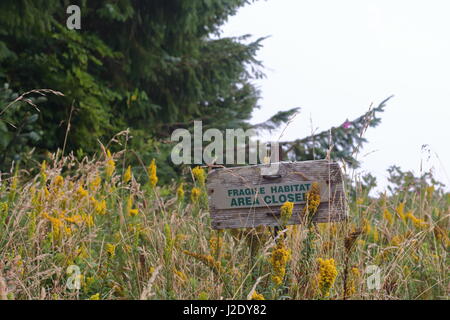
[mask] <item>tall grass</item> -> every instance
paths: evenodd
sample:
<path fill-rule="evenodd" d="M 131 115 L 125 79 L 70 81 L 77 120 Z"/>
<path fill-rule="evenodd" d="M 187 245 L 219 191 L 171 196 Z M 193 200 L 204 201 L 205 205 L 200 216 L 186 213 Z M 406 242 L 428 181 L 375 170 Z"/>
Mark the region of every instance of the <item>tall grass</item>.
<path fill-rule="evenodd" d="M 399 191 L 395 194 L 375 198 L 356 188 L 355 199 L 350 201 L 350 214 L 348 222 L 291 226 L 281 229 L 276 238 L 269 228 L 216 231 L 211 229 L 202 170 L 198 169 L 191 175 L 186 175 L 184 184 L 158 185 L 156 166 L 145 168 L 147 175 L 138 182 L 123 162 L 123 152 L 113 155 L 105 151 L 101 157 L 79 161 L 73 156 L 53 157 L 34 172 L 17 170 L 12 176 L 4 176 L 0 183 L 0 298 L 7 299 L 274 299 L 449 299 L 448 265 L 450 196 L 430 186 L 415 192 Z M 373 270 L 380 270 L 380 284 L 378 288 Z"/>

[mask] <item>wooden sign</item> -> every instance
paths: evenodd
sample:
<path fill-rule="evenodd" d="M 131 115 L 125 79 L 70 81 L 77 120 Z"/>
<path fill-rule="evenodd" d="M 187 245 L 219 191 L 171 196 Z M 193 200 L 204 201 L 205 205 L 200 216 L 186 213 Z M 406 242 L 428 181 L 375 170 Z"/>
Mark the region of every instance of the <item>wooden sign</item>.
<path fill-rule="evenodd" d="M 320 190 L 320 197 L 321 201 L 318 210 L 314 216 L 313 221 L 318 222 L 328 222 L 341 221 L 347 217 L 347 206 L 344 189 L 342 173 L 338 163 L 325 160 L 317 161 L 293 162 L 281 162 L 271 166 L 278 165 L 277 174 L 267 175 L 263 173 L 270 165 L 262 165 L 215 169 L 208 174 L 207 185 L 210 211 L 212 220 L 212 227 L 216 229 L 257 227 L 261 225 L 272 226 L 278 226 L 280 218 L 280 207 L 287 201 L 295 203 L 292 217 L 287 224 L 300 224 L 307 195 L 313 183 L 318 183 Z"/>

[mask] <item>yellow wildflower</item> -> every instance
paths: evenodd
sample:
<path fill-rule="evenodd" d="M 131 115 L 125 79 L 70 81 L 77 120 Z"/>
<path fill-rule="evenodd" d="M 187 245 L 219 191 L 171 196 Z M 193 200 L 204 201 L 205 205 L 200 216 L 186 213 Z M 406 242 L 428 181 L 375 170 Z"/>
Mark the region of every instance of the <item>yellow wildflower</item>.
<path fill-rule="evenodd" d="M 422 219 L 416 217 L 411 213 L 413 212 L 409 212 L 404 216 L 408 219 L 412 221 L 415 227 L 420 229 L 421 228 L 427 228 L 428 226 L 428 224 Z"/>
<path fill-rule="evenodd" d="M 181 282 L 185 283 L 188 279 L 187 275 L 182 271 L 178 270 L 174 268 L 174 273 Z"/>
<path fill-rule="evenodd" d="M 193 169 L 192 168 L 192 172 L 196 181 L 197 181 L 200 187 L 204 187 L 205 186 L 206 176 L 204 169 L 198 166 Z"/>
<path fill-rule="evenodd" d="M 208 293 L 207 293 L 203 291 L 199 293 L 198 298 L 200 300 L 208 300 L 209 296 Z"/>
<path fill-rule="evenodd" d="M 318 183 L 317 182 L 313 182 L 311 188 L 306 194 L 306 203 L 303 211 L 304 214 L 307 218 L 310 222 L 317 211 L 320 204 L 320 187 Z"/>
<path fill-rule="evenodd" d="M 8 202 L 1 202 L 0 205 L 0 214 L 5 213 L 8 211 Z"/>
<path fill-rule="evenodd" d="M 89 190 L 90 189 L 93 191 L 97 190 L 101 183 L 101 179 L 99 175 L 96 175 L 94 179 L 90 182 L 89 186 Z"/>
<path fill-rule="evenodd" d="M 91 300 L 100 300 L 100 294 L 98 293 L 93 295 L 88 299 Z"/>
<path fill-rule="evenodd" d="M 61 235 L 61 229 L 63 226 L 63 221 L 57 218 L 50 216 L 48 213 L 44 212 L 43 211 L 42 216 L 51 222 L 52 230 L 52 235 L 54 240 L 59 240 Z"/>
<path fill-rule="evenodd" d="M 115 254 L 116 246 L 112 244 L 108 243 L 107 243 L 105 248 L 105 252 L 106 251 L 108 255 L 111 259 L 115 257 Z"/>
<path fill-rule="evenodd" d="M 262 294 L 258 294 L 256 290 L 254 291 L 253 292 L 251 296 L 251 300 L 265 300 L 264 296 Z"/>
<path fill-rule="evenodd" d="M 47 179 L 46 170 L 47 167 L 46 160 L 44 160 L 41 165 L 41 169 L 40 173 L 41 177 L 41 183 L 45 183 Z"/>
<path fill-rule="evenodd" d="M 63 185 L 64 181 L 64 179 L 61 175 L 57 175 L 54 179 L 53 181 L 53 185 L 55 188 L 59 188 Z"/>
<path fill-rule="evenodd" d="M 374 242 L 378 242 L 379 238 L 379 234 L 377 229 L 375 227 L 372 232 L 373 240 Z"/>
<path fill-rule="evenodd" d="M 392 225 L 393 223 L 393 219 L 392 215 L 389 211 L 388 209 L 385 209 L 383 213 L 383 217 L 388 223 L 388 224 Z"/>
<path fill-rule="evenodd" d="M 212 269 L 212 271 L 218 274 L 222 273 L 223 271 L 222 267 L 219 261 L 216 261 L 213 256 L 209 255 L 198 254 L 196 253 L 190 252 L 186 250 L 181 251 L 187 255 L 193 257 L 207 266 Z"/>
<path fill-rule="evenodd" d="M 334 283 L 338 273 L 336 268 L 334 259 L 330 258 L 331 259 L 325 259 L 319 258 L 318 260 L 319 264 L 319 268 L 318 283 L 319 288 L 323 297 L 329 296 L 330 290 Z"/>
<path fill-rule="evenodd" d="M 391 240 L 391 245 L 393 246 L 397 246 L 401 245 L 401 244 L 403 241 L 402 237 L 399 235 L 395 235 Z"/>
<path fill-rule="evenodd" d="M 94 204 L 95 212 L 99 215 L 105 215 L 107 213 L 106 208 L 106 200 L 98 201 L 96 199 L 92 198 Z"/>
<path fill-rule="evenodd" d="M 131 195 L 130 195 L 127 200 L 127 204 L 126 208 L 128 215 L 132 216 L 136 216 L 139 212 L 137 208 L 133 208 L 133 199 Z"/>
<path fill-rule="evenodd" d="M 405 203 L 401 202 L 403 203 L 400 203 L 396 209 L 396 211 L 399 217 L 404 221 L 405 221 L 405 217 L 404 210 Z"/>
<path fill-rule="evenodd" d="M 123 181 L 124 183 L 128 183 L 131 179 L 132 177 L 131 166 L 128 166 L 128 167 L 125 172 L 123 177 Z"/>
<path fill-rule="evenodd" d="M 292 216 L 292 215 L 294 204 L 293 202 L 285 202 L 281 207 L 280 209 L 281 213 L 281 222 L 283 225 L 287 224 L 290 219 Z"/>
<path fill-rule="evenodd" d="M 106 175 L 108 178 L 112 177 L 113 174 L 115 170 L 115 162 L 109 150 L 107 150 L 107 156 L 105 170 Z"/>
<path fill-rule="evenodd" d="M 82 258 L 82 259 L 86 259 L 89 255 L 87 248 L 83 245 L 79 247 L 78 247 L 75 254 L 77 255 L 75 256 Z"/>
<path fill-rule="evenodd" d="M 220 237 L 211 237 L 209 241 L 210 249 L 212 255 L 215 256 L 220 252 L 223 245 L 223 238 L 219 236 Z"/>
<path fill-rule="evenodd" d="M 279 242 L 272 252 L 270 258 L 270 262 L 272 266 L 272 280 L 277 286 L 281 284 L 284 278 L 286 271 L 286 266 L 291 256 L 291 251 L 286 249 L 283 242 Z"/>
<path fill-rule="evenodd" d="M 89 289 L 90 286 L 95 282 L 95 278 L 92 276 L 90 276 L 86 278 L 85 284 L 85 288 L 88 289 Z"/>
<path fill-rule="evenodd" d="M 185 191 L 184 193 L 183 184 L 182 182 L 177 189 L 176 192 L 178 201 L 183 201 L 184 199 Z"/>
<path fill-rule="evenodd" d="M 351 273 L 355 278 L 359 278 L 361 274 L 359 269 L 356 267 L 352 267 L 351 269 Z"/>
<path fill-rule="evenodd" d="M 77 192 L 76 190 L 77 195 L 80 199 L 85 197 L 88 196 L 88 191 L 83 188 L 84 187 L 80 185 L 77 190 Z"/>
<path fill-rule="evenodd" d="M 366 235 L 367 233 L 367 235 L 371 233 L 372 227 L 369 221 L 367 220 L 369 219 L 364 219 L 363 222 L 363 226 L 362 230 Z"/>
<path fill-rule="evenodd" d="M 191 192 L 191 201 L 194 203 L 196 203 L 198 200 L 201 194 L 201 189 L 196 187 L 194 187 Z"/>
<path fill-rule="evenodd" d="M 70 227 L 66 226 L 64 226 L 64 231 L 65 235 L 69 236 L 72 235 L 72 229 Z"/>
<path fill-rule="evenodd" d="M 153 187 L 155 187 L 158 181 L 157 172 L 156 162 L 154 158 L 148 168 L 148 170 L 150 185 Z"/>
<path fill-rule="evenodd" d="M 88 227 L 92 227 L 94 224 L 93 216 L 91 215 L 89 215 L 84 213 L 81 215 L 83 219 L 83 221 Z"/>

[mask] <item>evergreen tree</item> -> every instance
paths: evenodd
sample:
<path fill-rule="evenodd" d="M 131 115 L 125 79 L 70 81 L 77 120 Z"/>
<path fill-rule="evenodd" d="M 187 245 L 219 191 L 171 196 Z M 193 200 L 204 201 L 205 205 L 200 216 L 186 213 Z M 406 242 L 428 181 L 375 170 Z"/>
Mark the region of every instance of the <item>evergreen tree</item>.
<path fill-rule="evenodd" d="M 63 92 L 66 97 L 50 98 L 42 112 L 39 121 L 48 137 L 41 141 L 40 148 L 54 150 L 62 144 L 65 135 L 66 123 L 73 102 L 75 107 L 68 144 L 69 149 L 81 148 L 89 153 L 98 149 L 97 139 L 105 141 L 117 132 L 130 127 L 135 137 L 166 138 L 171 130 L 178 127 L 187 126 L 195 119 L 202 118 L 207 125 L 222 128 L 244 127 L 257 103 L 258 93 L 251 80 L 262 76 L 259 62 L 254 58 L 262 39 L 248 44 L 243 43 L 244 38 L 217 38 L 220 27 L 238 8 L 249 2 L 242 0 L 172 0 L 136 1 L 132 0 L 81 2 L 82 30 L 67 30 L 66 25 L 68 1 L 44 1 L 4 0 L 0 6 L 0 79 L 8 83 L 17 91 L 26 91 L 35 88 L 47 87 Z"/>
<path fill-rule="evenodd" d="M 68 136 L 66 150 L 76 150 L 78 154 L 91 154 L 99 150 L 99 141 L 106 143 L 117 133 L 129 128 L 132 139 L 128 147 L 135 149 L 147 164 L 154 156 L 161 163 L 168 159 L 172 145 L 164 143 L 175 128 L 192 128 L 193 120 L 202 120 L 204 129 L 211 127 L 220 129 L 247 128 L 252 127 L 248 122 L 254 109 L 258 107 L 259 92 L 252 81 L 264 76 L 261 63 L 255 58 L 263 39 L 248 43 L 249 36 L 230 38 L 220 37 L 220 28 L 238 9 L 253 1 L 245 0 L 163 0 L 141 1 L 137 0 L 95 1 L 41 0 L 1 0 L 0 5 L 0 84 L 6 83 L 16 92 L 24 92 L 38 88 L 51 88 L 65 95 L 48 96 L 39 113 L 23 104 L 10 109 L 0 119 L 0 147 L 6 154 L 4 161 L 15 159 L 35 148 L 39 151 L 54 151 L 65 143 L 69 118 L 71 131 Z M 360 132 L 366 126 L 375 126 L 380 120 L 376 115 L 383 110 L 384 102 L 377 108 L 354 121 L 307 138 L 282 143 L 284 153 L 292 160 L 303 160 L 325 158 L 331 132 L 333 148 L 332 157 L 343 158 L 352 165 L 358 164 L 352 155 L 353 148 L 365 142 Z M 280 112 L 265 122 L 253 127 L 257 129 L 271 130 L 286 122 L 296 109 Z M 67 7 L 73 3 L 81 7 L 81 30 L 67 30 Z M 159 167 L 163 176 L 176 177 L 174 170 L 168 165 Z M 33 122 L 23 126 L 23 130 L 17 133 L 17 125 L 31 115 Z M 8 88 L 5 93 L 1 108 L 10 101 Z"/>

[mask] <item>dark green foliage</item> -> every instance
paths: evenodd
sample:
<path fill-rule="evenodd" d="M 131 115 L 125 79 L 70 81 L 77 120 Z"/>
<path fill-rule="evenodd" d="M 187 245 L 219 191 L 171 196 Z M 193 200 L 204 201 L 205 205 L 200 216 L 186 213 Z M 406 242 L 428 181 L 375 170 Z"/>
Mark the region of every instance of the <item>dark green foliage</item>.
<path fill-rule="evenodd" d="M 68 1 L 2 1 L 0 25 L 0 77 L 18 91 L 23 91 L 45 87 L 63 92 L 67 98 L 49 99 L 39 123 L 49 138 L 41 141 L 40 148 L 54 150 L 62 144 L 66 127 L 59 125 L 67 120 L 73 100 L 75 104 L 72 128 L 68 141 L 68 149 L 81 149 L 90 153 L 98 150 L 98 139 L 105 142 L 114 134 L 129 127 L 134 131 L 141 131 L 156 138 L 167 137 L 169 132 L 174 128 L 189 124 L 193 119 L 204 118 L 209 125 L 217 127 L 229 127 L 244 126 L 256 104 L 258 93 L 250 81 L 262 75 L 258 68 L 259 62 L 253 57 L 260 46 L 260 40 L 249 44 L 243 44 L 241 39 L 212 39 L 210 35 L 217 34 L 222 23 L 248 1 L 222 0 L 188 1 L 184 0 L 134 1 L 129 0 L 84 2 L 80 4 L 82 16 L 82 30 L 70 31 L 66 27 Z"/>
<path fill-rule="evenodd" d="M 254 109 L 258 107 L 259 93 L 252 80 L 263 77 L 261 63 L 254 58 L 264 38 L 251 42 L 248 35 L 236 38 L 220 38 L 220 29 L 224 22 L 241 7 L 253 1 L 246 0 L 163 0 L 141 1 L 137 0 L 95 1 L 39 0 L 1 0 L 0 5 L 0 84 L 6 83 L 18 93 L 38 88 L 49 88 L 62 92 L 65 96 L 49 96 L 40 113 L 19 103 L 8 112 L 8 117 L 16 118 L 19 130 L 15 133 L 12 127 L 5 129 L 5 118 L 0 121 L 0 129 L 5 134 L 0 137 L 4 164 L 21 157 L 34 148 L 37 155 L 63 147 L 79 156 L 100 152 L 99 143 L 107 144 L 115 134 L 129 129 L 127 149 L 137 151 L 126 155 L 136 169 L 156 157 L 163 180 L 176 177 L 179 169 L 172 168 L 169 157 L 172 144 L 167 143 L 173 130 L 179 128 L 191 129 L 194 120 L 203 120 L 203 129 L 252 128 L 248 122 Z M 354 163 L 351 149 L 365 141 L 360 135 L 364 120 L 356 119 L 350 129 L 332 128 L 334 145 L 333 156 Z M 283 144 L 289 157 L 301 160 L 324 157 L 328 146 L 328 131 L 315 136 Z M 286 122 L 297 109 L 277 113 L 267 121 L 252 127 L 259 130 L 272 130 Z M 81 7 L 81 30 L 68 30 L 66 9 L 71 3 Z M 12 100 L 4 95 L 0 109 Z M 123 148 L 123 144 L 110 144 L 113 151 Z M 369 126 L 375 126 L 379 118 L 370 119 Z M 383 111 L 381 105 L 370 114 Z M 70 131 L 66 139 L 70 119 Z"/>
<path fill-rule="evenodd" d="M 33 97 L 21 96 L 11 90 L 8 85 L 4 85 L 0 90 L 0 170 L 4 171 L 9 170 L 12 163 L 21 160 L 25 161 L 29 159 L 34 146 L 36 146 L 43 137 L 43 132 L 41 127 L 38 122 L 39 116 L 39 110 L 37 105 L 47 100 L 44 96 Z"/>

